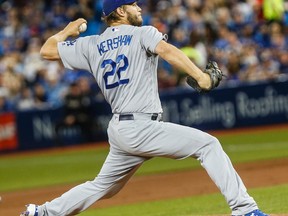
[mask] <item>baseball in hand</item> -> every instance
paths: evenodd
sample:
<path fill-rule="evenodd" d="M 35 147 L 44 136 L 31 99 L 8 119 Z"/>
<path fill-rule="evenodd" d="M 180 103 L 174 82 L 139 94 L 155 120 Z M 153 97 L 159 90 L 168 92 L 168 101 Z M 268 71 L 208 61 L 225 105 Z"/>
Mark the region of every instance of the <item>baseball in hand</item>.
<path fill-rule="evenodd" d="M 79 27 L 79 32 L 85 32 L 87 29 L 87 24 L 86 23 L 82 23 Z"/>

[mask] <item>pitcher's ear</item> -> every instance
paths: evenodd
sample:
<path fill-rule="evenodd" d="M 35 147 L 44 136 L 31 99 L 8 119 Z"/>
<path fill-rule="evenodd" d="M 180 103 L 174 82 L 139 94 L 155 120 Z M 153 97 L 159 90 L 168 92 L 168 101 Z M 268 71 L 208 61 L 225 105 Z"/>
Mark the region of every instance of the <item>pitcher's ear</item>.
<path fill-rule="evenodd" d="M 124 16 L 125 12 L 124 6 L 121 6 L 117 8 L 116 11 L 119 16 Z"/>

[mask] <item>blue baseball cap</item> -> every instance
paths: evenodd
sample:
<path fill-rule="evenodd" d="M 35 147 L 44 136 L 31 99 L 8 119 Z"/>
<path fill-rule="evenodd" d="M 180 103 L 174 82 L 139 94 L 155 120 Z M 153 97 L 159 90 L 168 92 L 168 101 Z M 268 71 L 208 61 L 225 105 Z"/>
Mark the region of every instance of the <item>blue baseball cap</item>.
<path fill-rule="evenodd" d="M 136 2 L 136 0 L 103 0 L 103 15 L 106 16 L 107 16 L 119 7 L 123 5 L 135 3 L 133 2 Z"/>

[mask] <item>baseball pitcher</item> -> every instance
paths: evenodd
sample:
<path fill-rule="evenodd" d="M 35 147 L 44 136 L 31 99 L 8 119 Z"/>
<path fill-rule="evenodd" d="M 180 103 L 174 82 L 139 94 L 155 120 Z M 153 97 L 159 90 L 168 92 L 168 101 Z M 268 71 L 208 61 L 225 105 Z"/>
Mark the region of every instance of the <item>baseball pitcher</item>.
<path fill-rule="evenodd" d="M 81 18 L 69 23 L 63 30 L 52 36 L 45 42 L 41 49 L 41 54 L 44 59 L 51 60 L 61 60 L 65 67 L 69 69 L 83 69 L 89 71 L 95 78 L 106 100 L 111 106 L 113 114 L 112 118 L 107 129 L 110 147 L 110 151 L 98 175 L 95 179 L 76 186 L 61 196 L 41 205 L 29 204 L 22 214 L 24 216 L 55 216 L 74 215 L 80 213 L 99 200 L 111 197 L 121 190 L 129 179 L 144 162 L 154 157 L 167 157 L 175 159 L 193 158 L 198 160 L 224 196 L 231 210 L 233 215 L 260 216 L 267 216 L 259 210 L 255 201 L 247 192 L 245 186 L 216 138 L 202 131 L 189 127 L 162 121 L 162 109 L 157 86 L 157 70 L 158 58 L 161 57 L 175 67 L 187 73 L 187 83 L 200 92 L 207 92 L 217 87 L 222 78 L 222 73 L 215 62 L 209 62 L 203 72 L 180 50 L 166 41 L 167 37 L 152 26 L 142 26 L 141 9 L 135 0 L 103 0 L 103 18 L 108 27 L 102 34 L 83 37 L 68 42 L 67 37 L 74 37 L 80 34 L 79 27 L 87 21 Z"/>

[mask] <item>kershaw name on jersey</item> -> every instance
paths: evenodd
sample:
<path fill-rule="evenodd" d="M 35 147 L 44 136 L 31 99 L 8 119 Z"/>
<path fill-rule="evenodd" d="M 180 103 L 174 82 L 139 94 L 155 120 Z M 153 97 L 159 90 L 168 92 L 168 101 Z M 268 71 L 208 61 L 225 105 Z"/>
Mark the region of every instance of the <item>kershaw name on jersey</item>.
<path fill-rule="evenodd" d="M 97 44 L 98 51 L 100 55 L 101 55 L 111 50 L 117 49 L 118 47 L 123 46 L 129 46 L 131 42 L 133 35 L 118 35 L 120 36 L 111 39 L 107 39 L 107 40 L 100 42 L 102 43 Z"/>

